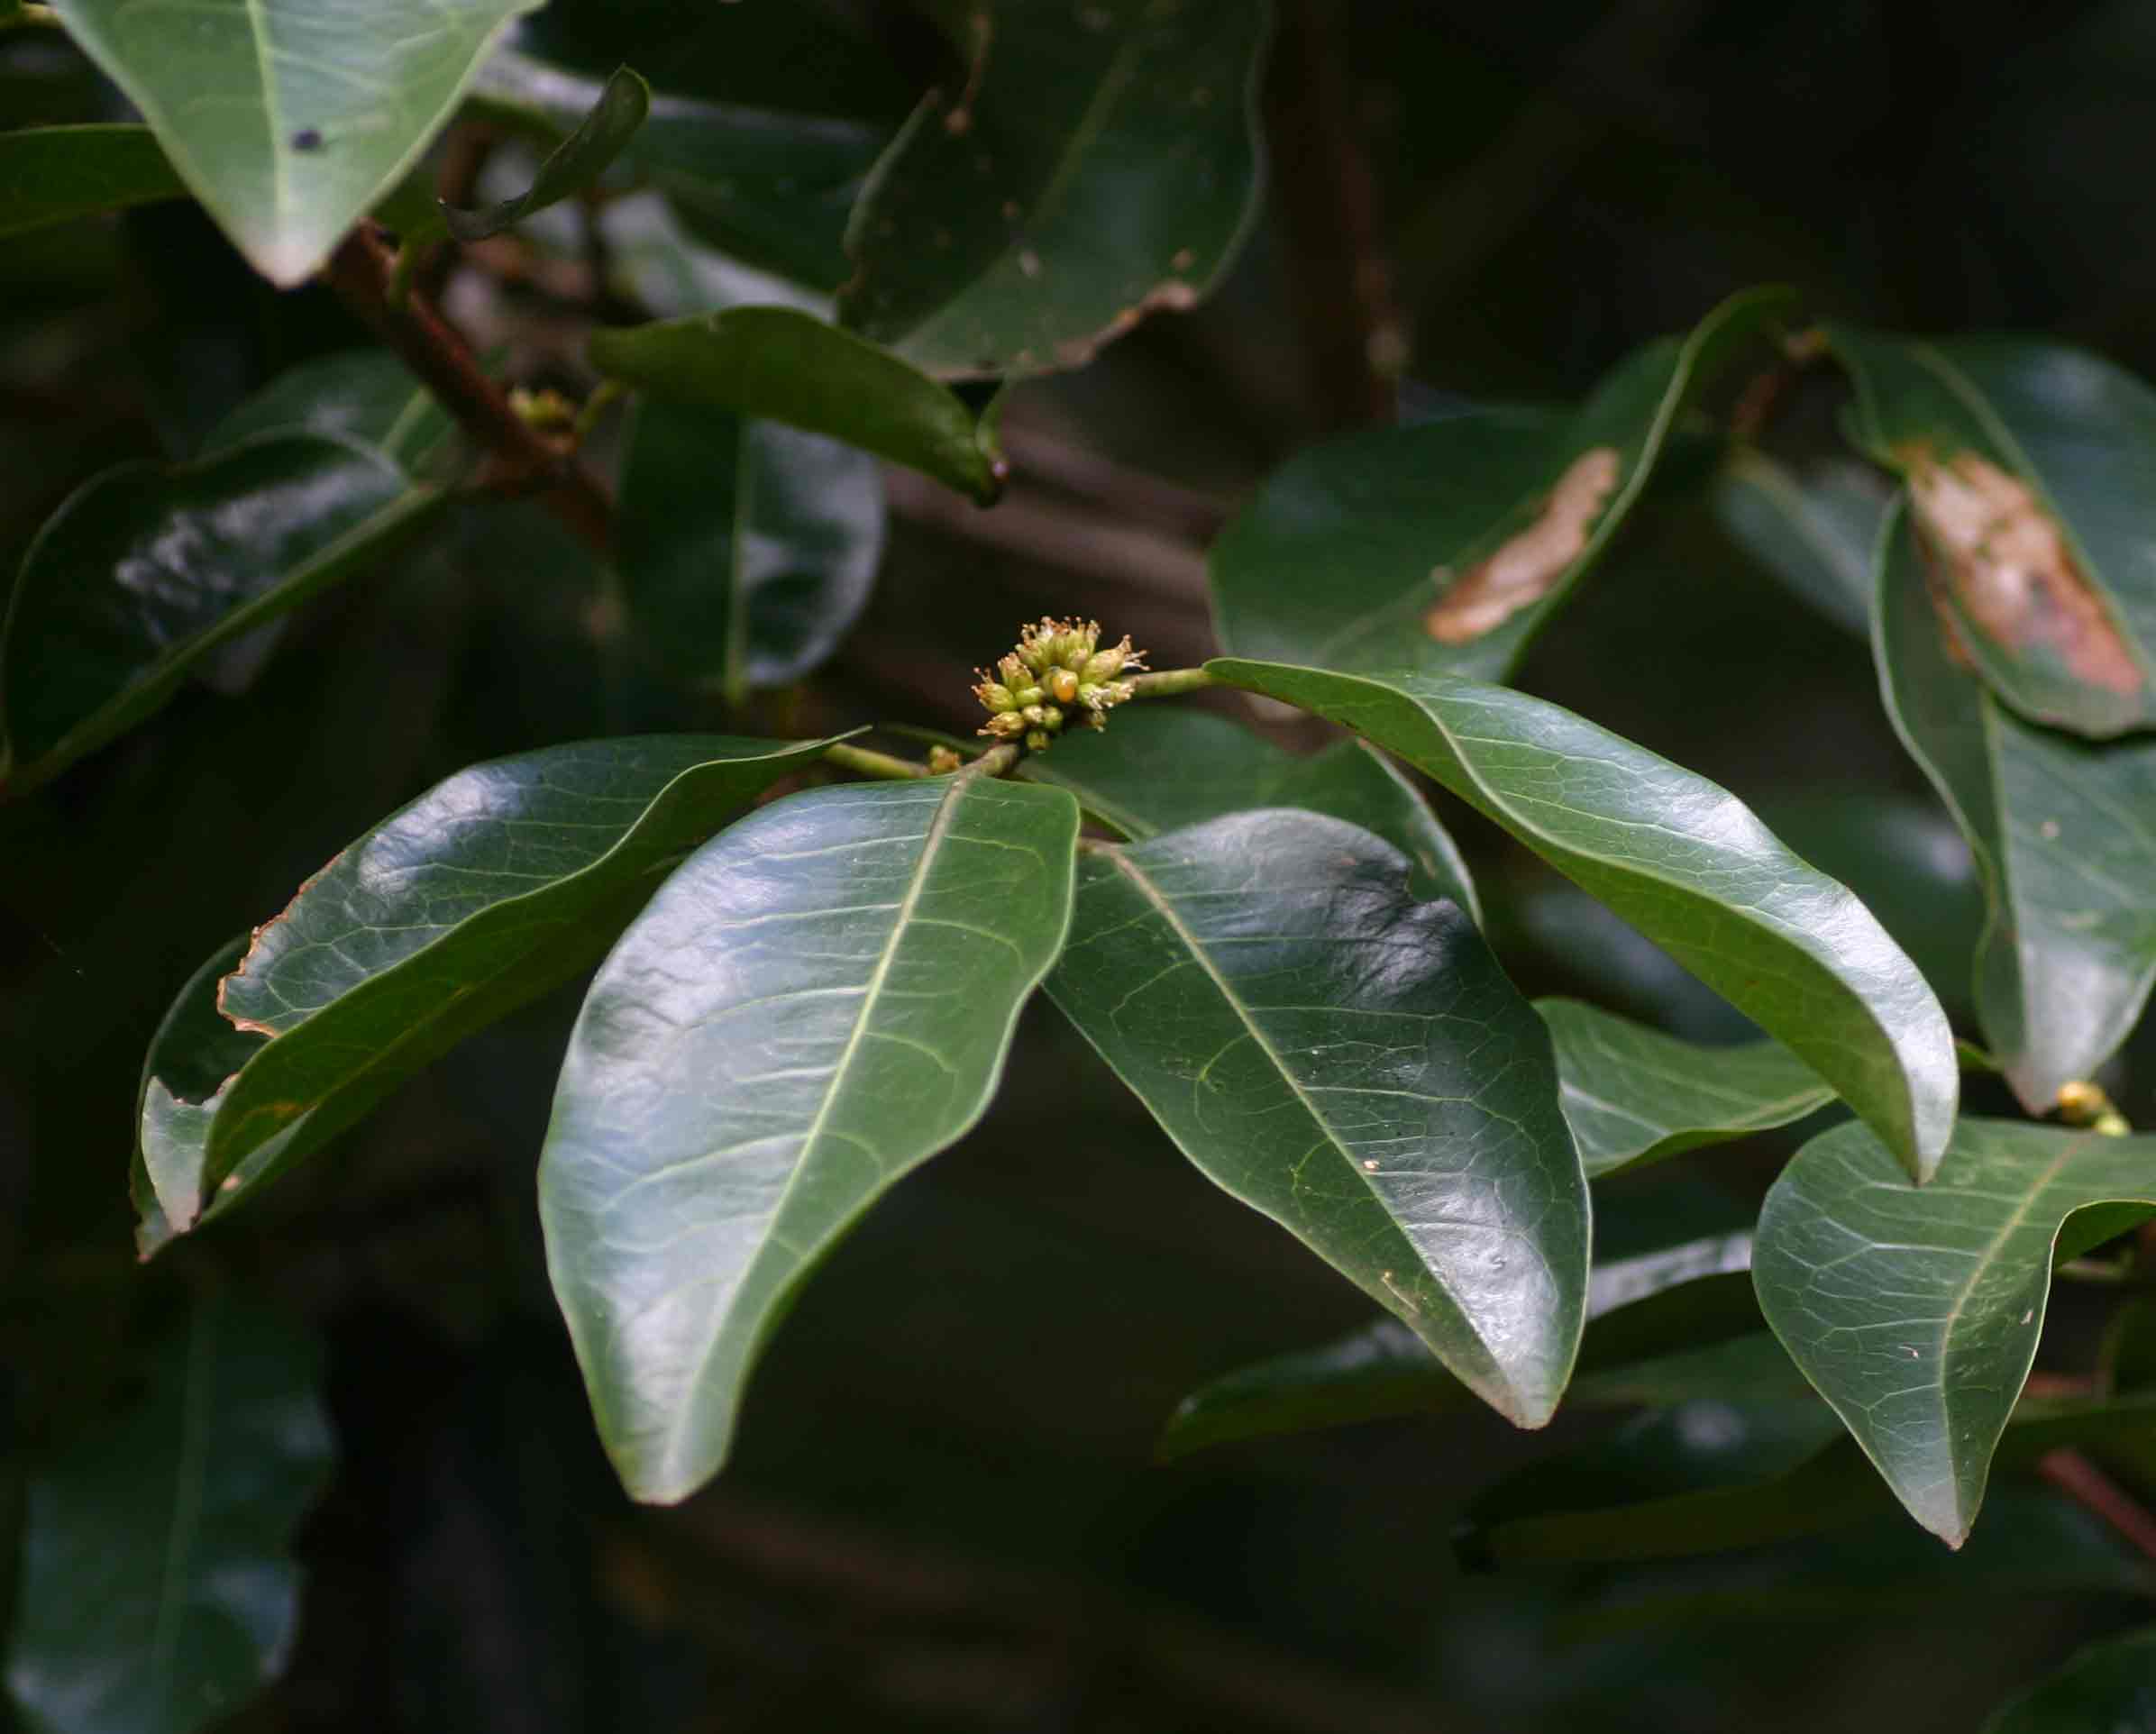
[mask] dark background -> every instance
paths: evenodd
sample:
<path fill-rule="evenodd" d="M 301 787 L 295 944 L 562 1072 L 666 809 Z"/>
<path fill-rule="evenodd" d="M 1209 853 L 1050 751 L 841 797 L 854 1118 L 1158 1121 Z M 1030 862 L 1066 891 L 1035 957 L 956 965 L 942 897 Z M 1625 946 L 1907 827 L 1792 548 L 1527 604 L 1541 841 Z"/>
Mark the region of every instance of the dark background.
<path fill-rule="evenodd" d="M 629 1508 L 600 1460 L 541 1260 L 531 1177 L 573 993 L 472 1041 L 243 1219 L 138 1273 L 123 1203 L 137 1070 L 154 1022 L 194 967 L 370 822 L 465 762 L 598 733 L 726 722 L 590 643 L 589 565 L 535 511 L 471 509 L 450 546 L 361 579 L 299 618 L 244 699 L 197 689 L 37 799 L 0 811 L 0 1243 L 16 1399 L 63 1430 L 202 1268 L 248 1282 L 325 1329 L 343 1467 L 302 1541 L 310 1580 L 297 1662 L 247 1727 L 536 1729 L 1795 1729 L 1893 1720 L 1910 1734 L 1970 1729 L 2014 1684 L 2135 1613 L 2119 1600 L 1915 1593 L 1838 1613 L 1783 1606 L 1574 1643 L 1566 1620 L 1592 1574 L 1463 1575 L 1448 1539 L 1464 1500 L 1498 1473 L 1607 1426 L 1570 1417 L 1533 1438 L 1482 1414 L 1275 1440 L 1154 1467 L 1152 1439 L 1181 1394 L 1220 1371 L 1362 1323 L 1366 1303 L 1275 1229 L 1206 1185 L 1045 1007 L 1028 1014 L 1002 1100 L 976 1134 L 904 1182 L 827 1264 L 765 1357 L 726 1475 L 677 1512 Z M 1202 538 L 1291 451 L 1390 407 L 1368 346 L 1410 355 L 1408 401 L 1576 397 L 1636 342 L 1690 325 L 1733 288 L 1790 280 L 1814 311 L 1914 330 L 2048 329 L 2156 374 L 2156 6 L 1959 0 L 1281 5 L 1266 115 L 1276 167 L 1266 214 L 1232 280 L 1197 315 L 1153 320 L 1081 375 L 1027 386 L 1009 415 L 1020 481 L 992 521 L 903 477 L 882 588 L 841 656 L 802 692 L 762 698 L 749 724 L 771 732 L 881 718 L 964 726 L 966 672 L 1044 609 L 1096 614 L 1174 666 L 1205 653 Z M 1663 489 L 1536 652 L 1521 681 L 1731 785 L 1812 857 L 1871 898 L 1960 1010 L 1956 959 L 1977 919 L 1966 861 L 1884 723 L 1864 649 L 1792 600 L 1676 485 Z M 324 291 L 270 292 L 190 208 L 166 207 L 9 243 L 0 259 L 0 548 L 12 559 L 71 485 L 118 458 L 178 452 L 277 370 L 360 338 Z M 1450 807 L 1521 987 L 1576 991 L 1697 1035 L 1735 1034 L 1730 1013 Z M 1604 1241 L 1747 1218 L 1787 1142 L 1676 1163 L 1598 1200 Z M 10 123 L 85 118 L 104 100 L 65 45 L 34 32 L 0 44 L 0 104 Z M 472 303 L 545 374 L 550 310 L 532 290 L 496 287 Z M 1824 444 L 1840 390 L 1830 373 L 1794 386 L 1776 439 Z M 2045 1354 L 2078 1364 L 2091 1326 L 2066 1295 Z M 2151 1115 L 2143 1067 L 2120 1079 L 2129 1117 Z"/>

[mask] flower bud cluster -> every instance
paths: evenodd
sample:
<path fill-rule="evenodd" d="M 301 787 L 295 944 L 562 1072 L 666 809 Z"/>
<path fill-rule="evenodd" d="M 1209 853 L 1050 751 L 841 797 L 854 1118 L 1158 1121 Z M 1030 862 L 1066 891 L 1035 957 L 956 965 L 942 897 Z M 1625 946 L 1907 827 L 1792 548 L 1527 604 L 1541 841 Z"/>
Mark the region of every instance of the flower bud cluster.
<path fill-rule="evenodd" d="M 1133 696 L 1136 688 L 1121 674 L 1144 668 L 1142 653 L 1134 649 L 1127 634 L 1115 645 L 1101 648 L 1099 624 L 1045 618 L 1024 627 L 1019 643 L 1000 660 L 993 673 L 976 670 L 982 680 L 973 689 L 990 716 L 979 733 L 1000 740 L 1021 740 L 1028 751 L 1043 751 L 1073 719 L 1096 729 L 1103 726 L 1106 712 Z"/>

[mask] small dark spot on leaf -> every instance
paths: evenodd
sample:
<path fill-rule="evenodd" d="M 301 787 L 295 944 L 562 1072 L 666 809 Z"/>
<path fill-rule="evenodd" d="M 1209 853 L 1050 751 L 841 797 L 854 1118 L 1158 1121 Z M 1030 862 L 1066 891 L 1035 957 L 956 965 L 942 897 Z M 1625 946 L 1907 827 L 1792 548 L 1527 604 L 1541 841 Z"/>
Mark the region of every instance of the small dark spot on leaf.
<path fill-rule="evenodd" d="M 293 133 L 290 141 L 291 148 L 296 151 L 308 152 L 318 151 L 324 148 L 324 141 L 322 133 L 315 128 L 303 128 Z"/>

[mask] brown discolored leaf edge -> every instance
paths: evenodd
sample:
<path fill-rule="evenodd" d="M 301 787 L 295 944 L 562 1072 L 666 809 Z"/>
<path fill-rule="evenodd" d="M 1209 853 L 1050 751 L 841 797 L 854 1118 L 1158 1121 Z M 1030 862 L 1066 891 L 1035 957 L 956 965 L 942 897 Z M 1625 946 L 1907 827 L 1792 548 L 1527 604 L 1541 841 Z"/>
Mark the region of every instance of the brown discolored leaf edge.
<path fill-rule="evenodd" d="M 1593 525 L 1615 489 L 1622 471 L 1618 450 L 1606 444 L 1584 451 L 1564 471 L 1532 524 L 1511 538 L 1448 589 L 1424 616 L 1424 629 L 1438 643 L 1457 646 L 1476 640 L 1549 593 L 1568 569 L 1585 551 Z M 1441 566 L 1431 576 L 1441 586 L 1449 574 Z"/>

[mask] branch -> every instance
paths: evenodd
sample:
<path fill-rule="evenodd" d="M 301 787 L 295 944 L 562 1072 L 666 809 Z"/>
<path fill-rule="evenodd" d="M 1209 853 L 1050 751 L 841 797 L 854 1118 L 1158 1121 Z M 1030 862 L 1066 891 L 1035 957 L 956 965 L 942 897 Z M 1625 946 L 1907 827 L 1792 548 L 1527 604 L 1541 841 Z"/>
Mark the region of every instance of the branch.
<path fill-rule="evenodd" d="M 402 310 L 391 310 L 388 294 L 395 256 L 370 224 L 362 224 L 340 245 L 325 269 L 326 280 L 354 315 L 403 360 L 489 456 L 488 483 L 501 492 L 534 494 L 560 522 L 602 559 L 608 555 L 613 505 L 588 472 L 516 415 L 500 388 L 480 370 L 465 342 L 417 292 L 407 297 Z"/>
<path fill-rule="evenodd" d="M 2069 1498 L 2106 1523 L 2115 1533 L 2151 1559 L 2156 1559 L 2156 1517 L 2078 1450 L 2061 1447 L 2044 1456 L 2036 1465 L 2040 1475 Z"/>

